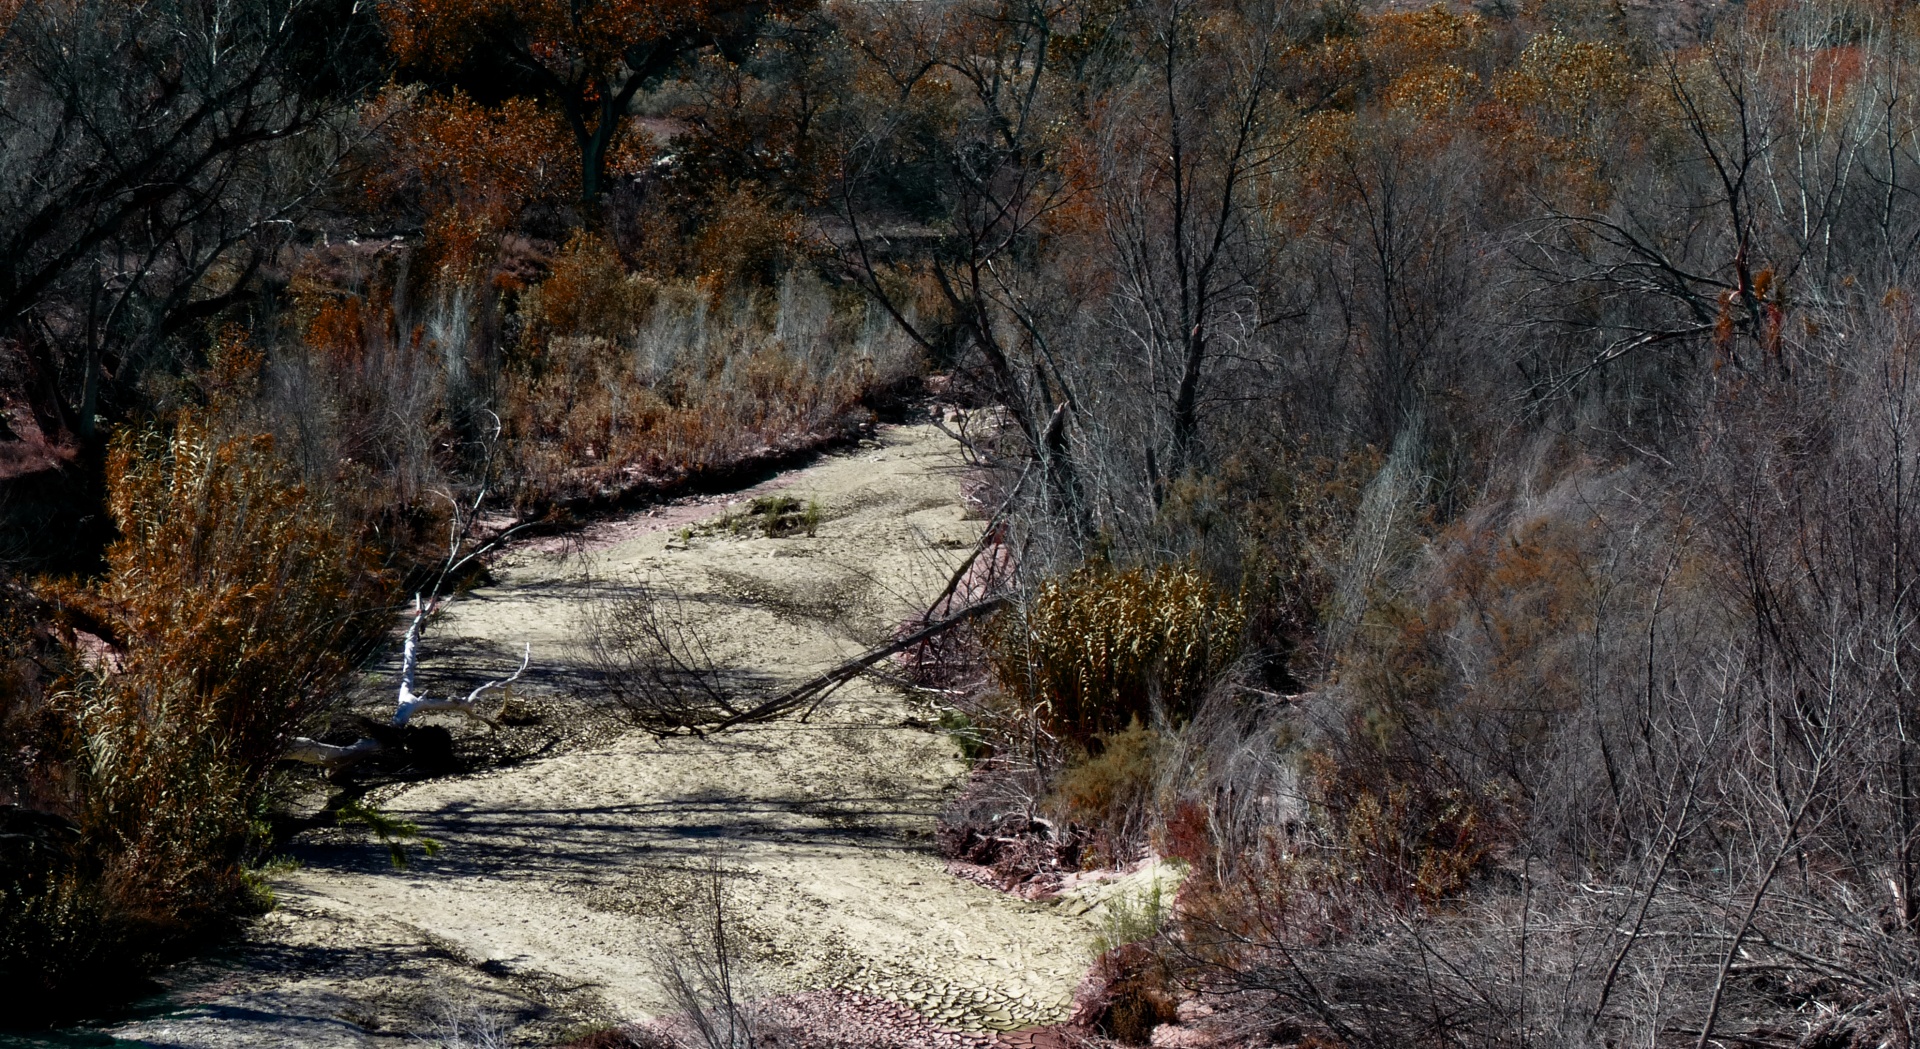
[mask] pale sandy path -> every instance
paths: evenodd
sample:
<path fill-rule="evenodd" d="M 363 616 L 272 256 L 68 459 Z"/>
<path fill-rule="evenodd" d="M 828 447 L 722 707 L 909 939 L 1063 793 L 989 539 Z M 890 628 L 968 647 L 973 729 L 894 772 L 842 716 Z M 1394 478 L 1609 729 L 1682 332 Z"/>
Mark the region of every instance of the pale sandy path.
<path fill-rule="evenodd" d="M 442 970 L 409 995 L 402 989 L 328 985 L 324 974 L 261 980 L 235 976 L 233 994 L 208 996 L 200 1011 L 126 1027 L 120 1035 L 168 1045 L 248 1045 L 234 1010 L 260 1000 L 263 1025 L 276 1013 L 302 1015 L 303 1044 L 387 1044 L 427 998 L 466 998 L 633 1020 L 665 1007 L 655 972 L 712 859 L 735 872 L 726 890 L 748 941 L 756 987 L 764 993 L 836 985 L 894 997 L 957 1029 L 1001 1029 L 1062 1019 L 1087 960 L 1093 919 L 1069 913 L 1082 908 L 1027 903 L 948 876 L 930 847 L 934 816 L 964 770 L 948 737 L 919 727 L 932 713 L 895 691 L 861 682 L 847 688 L 811 722 L 745 727 L 708 740 L 624 734 L 601 746 L 488 772 L 415 784 L 382 803 L 445 845 L 439 856 L 398 872 L 365 842 L 307 848 L 305 869 L 278 883 L 284 909 L 263 935 L 308 949 L 377 939 L 431 946 Z M 878 443 L 783 476 L 776 486 L 824 505 L 827 518 L 814 538 L 693 537 L 637 520 L 589 534 L 584 543 L 520 551 L 496 568 L 496 583 L 461 599 L 428 636 L 428 678 L 438 651 L 503 662 L 527 642 L 548 686 L 583 688 L 570 674 L 594 595 L 637 578 L 677 593 L 714 638 L 722 662 L 776 679 L 797 680 L 873 643 L 936 592 L 981 528 L 962 514 L 956 449 L 934 427 L 885 429 Z"/>

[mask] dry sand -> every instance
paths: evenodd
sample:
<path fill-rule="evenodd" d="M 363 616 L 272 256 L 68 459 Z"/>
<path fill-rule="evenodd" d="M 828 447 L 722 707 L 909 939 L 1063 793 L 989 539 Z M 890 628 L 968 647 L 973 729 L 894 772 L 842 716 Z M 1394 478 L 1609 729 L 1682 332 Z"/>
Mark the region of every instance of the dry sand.
<path fill-rule="evenodd" d="M 931 847 L 934 817 L 965 771 L 951 740 L 926 726 L 938 713 L 904 692 L 861 680 L 843 690 L 807 724 L 789 720 L 700 739 L 603 732 L 601 742 L 488 772 L 416 783 L 380 800 L 444 846 L 438 855 L 397 871 L 372 841 L 335 832 L 300 845 L 304 868 L 275 882 L 281 905 L 237 952 L 179 977 L 170 1014 L 121 1027 L 119 1038 L 179 1046 L 395 1044 L 395 1037 L 430 1033 L 435 1014 L 484 1012 L 503 1021 L 519 1044 L 539 1044 L 572 1024 L 653 1016 L 669 1007 L 657 978 L 660 959 L 680 942 L 679 922 L 702 915 L 699 899 L 708 865 L 721 864 L 730 910 L 746 945 L 751 986 L 762 995 L 833 986 L 878 993 L 957 1030 L 1001 1030 L 1064 1019 L 1099 917 L 1084 902 L 1030 903 L 949 876 Z M 903 426 L 760 487 L 820 502 L 825 518 L 813 538 L 683 534 L 682 525 L 726 511 L 719 499 L 612 522 L 570 539 L 521 548 L 496 565 L 494 583 L 462 597 L 428 634 L 422 682 L 433 689 L 436 665 L 509 666 L 525 642 L 535 661 L 522 694 L 549 695 L 548 717 L 588 719 L 597 700 L 576 673 L 591 603 L 634 579 L 675 594 L 714 640 L 721 664 L 779 681 L 797 681 L 875 643 L 937 592 L 981 530 L 962 510 L 957 448 L 933 426 Z"/>

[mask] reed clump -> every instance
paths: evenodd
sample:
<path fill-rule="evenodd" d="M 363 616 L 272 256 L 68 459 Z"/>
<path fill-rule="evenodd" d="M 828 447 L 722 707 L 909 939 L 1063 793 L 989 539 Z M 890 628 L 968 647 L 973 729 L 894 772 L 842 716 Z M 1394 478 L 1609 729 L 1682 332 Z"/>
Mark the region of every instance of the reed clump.
<path fill-rule="evenodd" d="M 1082 749 L 1104 734 L 1119 734 L 1131 724 L 1182 723 L 1193 716 L 1211 683 L 1238 655 L 1247 612 L 1240 599 L 1209 580 L 1196 564 L 1182 563 L 1121 569 L 1099 562 L 1042 583 L 1033 594 L 992 628 L 988 659 L 1005 696 L 1026 707 L 1043 731 Z"/>

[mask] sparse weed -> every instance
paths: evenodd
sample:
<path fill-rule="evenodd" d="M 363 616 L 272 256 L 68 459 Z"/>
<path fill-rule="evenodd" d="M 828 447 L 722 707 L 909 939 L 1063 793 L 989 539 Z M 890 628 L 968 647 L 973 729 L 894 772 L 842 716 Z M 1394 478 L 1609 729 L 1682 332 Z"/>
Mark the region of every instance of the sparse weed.
<path fill-rule="evenodd" d="M 746 983 L 738 932 L 733 923 L 725 885 L 726 874 L 717 862 L 711 862 L 704 875 L 699 912 L 681 928 L 681 948 L 667 953 L 660 962 L 659 978 L 680 1013 L 672 1022 L 677 1042 L 689 1049 L 753 1049 L 759 1042 L 760 1017 L 746 999 Z"/>
<path fill-rule="evenodd" d="M 299 860 L 284 855 L 276 855 L 252 867 L 243 869 L 239 875 L 246 892 L 252 896 L 252 906 L 247 909 L 263 913 L 270 911 L 277 905 L 277 899 L 271 883 L 273 877 L 294 872 L 303 867 Z"/>
<path fill-rule="evenodd" d="M 1117 891 L 1103 902 L 1098 909 L 1099 924 L 1091 948 L 1093 956 L 1097 958 L 1121 947 L 1149 940 L 1157 936 L 1171 915 L 1172 894 L 1168 891 L 1162 878 L 1156 876 L 1148 879 L 1145 888 L 1139 892 Z"/>
<path fill-rule="evenodd" d="M 783 495 L 753 497 L 743 509 L 722 516 L 709 527 L 712 531 L 736 537 L 754 534 L 767 538 L 779 538 L 803 532 L 811 537 L 819 521 L 817 503 L 804 504 L 795 497 Z"/>
<path fill-rule="evenodd" d="M 408 846 L 417 847 L 427 858 L 435 855 L 442 849 L 441 842 L 421 834 L 417 824 L 385 813 L 373 804 L 360 800 L 355 800 L 341 807 L 336 814 L 336 822 L 362 825 L 369 829 L 388 850 L 392 865 L 397 868 L 409 867 Z"/>
<path fill-rule="evenodd" d="M 760 532 L 767 538 L 773 538 L 784 534 L 798 527 L 801 505 L 797 499 L 789 496 L 767 496 L 754 499 L 750 505 L 745 523 L 757 520 Z"/>
<path fill-rule="evenodd" d="M 428 1049 L 505 1049 L 509 1044 L 510 1024 L 506 1017 L 496 1010 L 468 1001 L 443 1002 L 430 1032 L 424 1040 Z"/>
<path fill-rule="evenodd" d="M 990 752 L 990 747 L 981 730 L 967 714 L 955 708 L 945 708 L 940 714 L 937 725 L 955 742 L 964 758 L 970 763 L 978 762 Z"/>

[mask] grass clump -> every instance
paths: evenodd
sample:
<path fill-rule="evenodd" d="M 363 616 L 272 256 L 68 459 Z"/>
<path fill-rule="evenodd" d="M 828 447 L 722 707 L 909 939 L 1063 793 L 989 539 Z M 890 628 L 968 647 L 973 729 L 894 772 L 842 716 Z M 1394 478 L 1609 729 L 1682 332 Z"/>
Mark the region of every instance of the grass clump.
<path fill-rule="evenodd" d="M 823 518 L 823 508 L 816 498 L 803 502 L 796 497 L 784 495 L 769 495 L 754 498 L 742 509 L 724 516 L 712 526 L 714 530 L 738 537 L 755 533 L 769 539 L 802 534 L 813 538 Z"/>
<path fill-rule="evenodd" d="M 989 636 L 989 662 L 1005 694 L 1026 704 L 1044 732 L 1084 749 L 1104 734 L 1120 733 L 1133 722 L 1182 724 L 1192 716 L 1211 683 L 1239 653 L 1246 613 L 1242 600 L 1216 586 L 1192 563 L 1118 569 L 1097 562 L 1043 584 L 1029 600 L 1000 620 Z"/>

